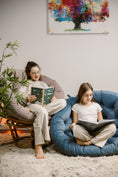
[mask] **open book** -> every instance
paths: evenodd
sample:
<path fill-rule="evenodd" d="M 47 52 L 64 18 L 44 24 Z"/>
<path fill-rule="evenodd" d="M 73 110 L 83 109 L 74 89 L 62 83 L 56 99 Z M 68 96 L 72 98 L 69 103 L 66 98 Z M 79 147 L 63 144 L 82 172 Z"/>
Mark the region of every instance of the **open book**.
<path fill-rule="evenodd" d="M 84 127 L 89 131 L 93 131 L 98 129 L 108 124 L 112 123 L 116 121 L 115 119 L 111 120 L 107 119 L 104 119 L 100 121 L 95 123 L 94 122 L 90 122 L 82 120 L 78 120 L 78 124 L 83 126 Z"/>
<path fill-rule="evenodd" d="M 51 102 L 50 101 L 54 95 L 54 88 L 52 87 L 44 88 L 46 89 L 42 88 L 32 87 L 31 90 L 31 95 L 34 95 L 38 98 L 33 102 L 35 103 L 37 101 L 41 103 L 43 106 L 43 104 L 47 104 Z"/>

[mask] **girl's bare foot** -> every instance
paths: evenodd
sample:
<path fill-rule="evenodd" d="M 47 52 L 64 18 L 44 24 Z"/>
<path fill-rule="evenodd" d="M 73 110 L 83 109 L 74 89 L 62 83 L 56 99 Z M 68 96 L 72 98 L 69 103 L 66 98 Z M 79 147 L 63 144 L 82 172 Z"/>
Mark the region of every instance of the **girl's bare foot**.
<path fill-rule="evenodd" d="M 87 145 L 88 146 L 92 144 L 92 142 L 90 141 L 86 141 L 86 142 L 81 140 L 77 138 L 76 139 L 76 143 L 79 145 Z"/>
<path fill-rule="evenodd" d="M 35 150 L 36 158 L 39 159 L 45 159 L 45 154 L 44 156 L 43 150 L 41 145 L 35 145 Z"/>
<path fill-rule="evenodd" d="M 84 145 L 85 142 L 77 138 L 76 139 L 76 143 L 79 145 Z"/>
<path fill-rule="evenodd" d="M 89 146 L 90 145 L 93 143 L 89 140 L 90 141 L 85 142 L 85 145 Z"/>

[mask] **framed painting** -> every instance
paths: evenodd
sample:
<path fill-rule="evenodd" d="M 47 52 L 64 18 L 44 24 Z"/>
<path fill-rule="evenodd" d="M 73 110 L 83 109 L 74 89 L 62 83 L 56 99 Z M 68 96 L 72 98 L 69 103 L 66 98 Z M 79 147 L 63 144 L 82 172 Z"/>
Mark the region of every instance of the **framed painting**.
<path fill-rule="evenodd" d="M 109 33 L 108 29 L 109 23 L 109 0 L 48 0 L 48 31 L 50 34 L 71 33 L 102 33 L 106 34 Z"/>

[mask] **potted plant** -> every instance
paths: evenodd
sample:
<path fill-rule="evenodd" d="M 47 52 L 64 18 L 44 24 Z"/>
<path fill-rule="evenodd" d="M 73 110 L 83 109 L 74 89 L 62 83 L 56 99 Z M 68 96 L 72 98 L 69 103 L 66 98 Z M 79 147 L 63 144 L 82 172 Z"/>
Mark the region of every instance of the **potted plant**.
<path fill-rule="evenodd" d="M 20 81 L 18 77 L 15 76 L 15 74 L 14 70 L 15 70 L 13 66 L 11 68 L 7 67 L 4 70 L 3 67 L 3 63 L 7 58 L 11 57 L 15 54 L 16 56 L 16 51 L 19 46 L 19 43 L 17 41 L 11 42 L 10 42 L 6 44 L 5 48 L 3 50 L 0 61 L 0 117 L 6 117 L 8 116 L 7 111 L 8 110 L 10 109 L 10 105 L 12 98 L 13 93 L 17 101 L 17 103 L 21 103 L 24 99 L 23 100 L 23 95 L 18 93 L 17 84 L 26 85 L 28 84 L 28 82 L 25 77 Z"/>

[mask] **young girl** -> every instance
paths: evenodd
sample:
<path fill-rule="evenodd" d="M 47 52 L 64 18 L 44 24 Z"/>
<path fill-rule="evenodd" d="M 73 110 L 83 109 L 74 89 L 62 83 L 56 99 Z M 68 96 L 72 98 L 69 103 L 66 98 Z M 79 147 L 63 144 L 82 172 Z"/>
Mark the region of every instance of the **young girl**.
<path fill-rule="evenodd" d="M 31 95 L 31 87 L 46 88 L 48 87 L 48 85 L 40 80 L 40 69 L 39 65 L 31 61 L 32 62 L 28 62 L 25 69 L 27 76 L 28 79 L 30 79 L 29 82 L 28 87 L 24 87 L 26 86 L 20 88 L 19 92 L 24 94 L 24 97 L 26 101 L 27 105 L 26 109 L 34 113 L 35 117 L 35 119 L 33 123 L 34 128 L 35 140 L 35 148 L 36 158 L 40 159 L 44 159 L 45 157 L 43 152 L 42 145 L 46 143 L 44 142 L 50 141 L 50 136 L 48 126 L 48 114 L 51 115 L 52 115 L 63 109 L 66 105 L 66 101 L 63 99 L 56 99 L 55 96 L 52 98 L 50 103 L 42 106 L 39 102 L 33 103 L 31 102 L 33 102 L 37 99 L 35 95 Z"/>
<path fill-rule="evenodd" d="M 93 144 L 102 148 L 105 144 L 107 140 L 114 135 L 116 131 L 116 127 L 115 124 L 109 124 L 95 131 L 89 132 L 82 126 L 77 124 L 78 120 L 78 119 L 82 119 L 86 121 L 95 122 L 99 121 L 103 119 L 101 111 L 102 109 L 100 105 L 94 101 L 93 96 L 93 90 L 92 86 L 88 83 L 83 83 L 80 87 L 79 91 L 78 92 L 78 96 L 77 103 L 73 105 L 72 109 L 73 113 L 73 123 L 71 124 L 71 128 L 73 132 L 73 134 L 76 139 L 76 143 L 80 145 L 89 145 Z"/>

